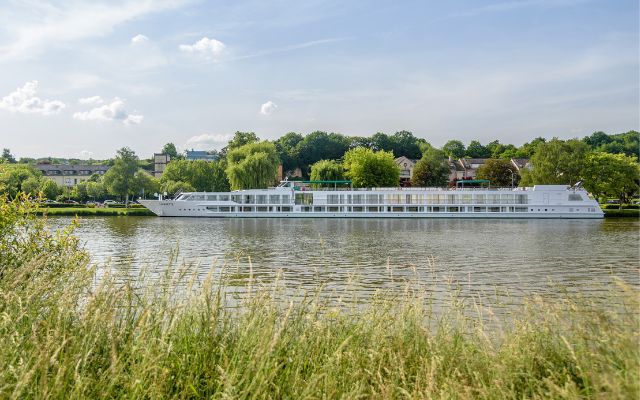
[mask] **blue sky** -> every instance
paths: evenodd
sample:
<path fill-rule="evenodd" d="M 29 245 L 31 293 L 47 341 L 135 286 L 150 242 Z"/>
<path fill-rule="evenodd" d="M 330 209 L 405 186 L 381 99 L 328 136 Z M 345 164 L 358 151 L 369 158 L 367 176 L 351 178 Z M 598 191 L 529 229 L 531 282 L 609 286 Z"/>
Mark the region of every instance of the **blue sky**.
<path fill-rule="evenodd" d="M 255 131 L 261 138 L 272 139 L 292 130 L 306 134 L 319 129 L 366 137 L 378 131 L 389 133 L 406 129 L 438 146 L 450 139 L 493 141 L 521 144 L 537 136 L 581 137 L 597 130 L 615 133 L 639 128 L 639 8 L 636 0 L 400 1 L 227 1 L 167 0 L 71 1 L 0 1 L 0 147 L 9 147 L 17 157 L 110 157 L 124 145 L 146 158 L 170 141 L 180 148 L 212 149 L 222 147 L 236 130 Z"/>

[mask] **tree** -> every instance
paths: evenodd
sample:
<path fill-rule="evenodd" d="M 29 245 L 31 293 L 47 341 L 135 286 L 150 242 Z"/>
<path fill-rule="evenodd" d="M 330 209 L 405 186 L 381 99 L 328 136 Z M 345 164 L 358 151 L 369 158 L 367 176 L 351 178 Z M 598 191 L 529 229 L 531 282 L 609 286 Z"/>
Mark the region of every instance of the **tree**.
<path fill-rule="evenodd" d="M 22 186 L 24 182 L 30 178 L 41 179 L 42 175 L 41 172 L 31 165 L 25 164 L 0 164 L 0 193 L 6 193 L 10 198 L 15 198 L 18 193 L 24 190 Z"/>
<path fill-rule="evenodd" d="M 55 181 L 48 179 L 42 179 L 39 190 L 44 198 L 52 200 L 56 199 L 56 197 L 62 193 L 62 188 L 57 185 Z"/>
<path fill-rule="evenodd" d="M 367 148 L 355 148 L 347 152 L 344 156 L 344 162 L 345 176 L 353 181 L 353 187 L 393 187 L 398 186 L 400 173 L 399 169 L 395 162 L 393 153 L 389 151 L 380 151 L 376 152 Z"/>
<path fill-rule="evenodd" d="M 174 195 L 181 192 L 192 192 L 197 191 L 190 184 L 186 182 L 176 181 L 164 181 L 161 185 L 161 191 L 168 194 L 170 196 Z"/>
<path fill-rule="evenodd" d="M 517 186 L 520 180 L 520 177 L 516 168 L 511 162 L 510 160 L 504 159 L 497 159 L 493 158 L 486 161 L 478 170 L 476 175 L 477 179 L 485 179 L 489 180 L 492 186 L 507 187 L 513 187 Z"/>
<path fill-rule="evenodd" d="M 584 187 L 599 198 L 608 197 L 617 197 L 620 201 L 620 208 L 625 201 L 626 202 L 629 196 L 637 192 L 639 187 L 640 171 L 637 159 L 623 154 L 610 154 L 602 152 L 595 152 L 588 155 L 584 170 Z"/>
<path fill-rule="evenodd" d="M 323 180 L 344 180 L 344 169 L 342 165 L 338 162 L 334 160 L 320 160 L 312 165 L 311 168 L 310 179 L 318 181 Z"/>
<path fill-rule="evenodd" d="M 461 141 L 457 140 L 450 140 L 444 145 L 442 149 L 445 155 L 454 159 L 459 159 L 464 157 L 466 150 L 465 145 Z"/>
<path fill-rule="evenodd" d="M 418 161 L 414 167 L 411 179 L 412 186 L 423 187 L 440 187 L 447 186 L 449 179 L 450 170 L 444 154 L 442 151 L 432 148 L 425 152 L 422 158 Z"/>
<path fill-rule="evenodd" d="M 539 184 L 563 184 L 572 185 L 581 179 L 581 175 L 585 164 L 586 157 L 589 151 L 589 146 L 580 140 L 574 139 L 563 141 L 557 138 L 554 138 L 547 143 L 540 143 L 530 160 L 533 169 L 523 171 L 521 184 L 528 186 Z"/>
<path fill-rule="evenodd" d="M 298 154 L 306 171 L 311 164 L 324 159 L 327 160 L 336 160 L 342 158 L 349 148 L 350 142 L 346 137 L 340 134 L 334 133 L 327 134 L 326 132 L 316 131 L 306 136 L 298 145 Z"/>
<path fill-rule="evenodd" d="M 157 193 L 160 189 L 160 182 L 150 174 L 143 170 L 139 169 L 134 176 L 134 189 L 135 193 L 141 195 L 143 198 L 154 193 Z"/>
<path fill-rule="evenodd" d="M 22 182 L 21 191 L 32 196 L 37 196 L 38 194 L 41 183 L 41 177 L 34 176 L 30 176 Z"/>
<path fill-rule="evenodd" d="M 416 159 L 420 157 L 421 153 L 419 145 L 420 143 L 427 142 L 423 139 L 419 139 L 414 136 L 412 132 L 402 130 L 404 131 L 395 132 L 391 139 L 391 150 L 394 154 L 395 157 L 404 156 L 411 159 Z"/>
<path fill-rule="evenodd" d="M 182 159 L 182 157 L 178 152 L 176 147 L 175 144 L 170 142 L 170 143 L 165 144 L 161 151 L 161 153 L 169 155 L 171 161 L 172 160 L 177 160 Z"/>
<path fill-rule="evenodd" d="M 196 191 L 228 191 L 230 187 L 222 160 L 214 161 L 197 160 L 193 161 L 187 160 L 178 160 L 168 164 L 163 173 L 161 180 L 162 182 L 171 181 L 188 183 Z"/>
<path fill-rule="evenodd" d="M 610 136 L 605 133 L 601 131 L 597 131 L 590 135 L 583 138 L 583 141 L 590 146 L 594 150 L 599 148 L 604 145 L 605 145 L 614 141 Z"/>
<path fill-rule="evenodd" d="M 230 151 L 227 155 L 227 167 L 226 171 L 232 189 L 237 190 L 242 189 L 265 188 L 275 183 L 276 181 L 277 168 L 280 163 L 274 143 L 266 142 L 250 143 Z"/>
<path fill-rule="evenodd" d="M 259 142 L 260 140 L 257 135 L 253 132 L 244 132 L 236 131 L 233 138 L 229 141 L 226 148 L 227 152 L 231 150 L 239 148 L 247 144 Z"/>
<path fill-rule="evenodd" d="M 106 197 L 106 191 L 104 187 L 101 182 L 98 182 L 89 180 L 87 181 L 86 190 L 88 197 L 95 201 L 102 200 Z"/>
<path fill-rule="evenodd" d="M 2 156 L 0 158 L 1 159 L 6 163 L 16 163 L 16 161 L 15 157 L 11 154 L 10 149 L 6 148 L 4 148 L 2 152 Z"/>
<path fill-rule="evenodd" d="M 488 158 L 492 155 L 488 148 L 484 146 L 477 140 L 473 140 L 468 144 L 466 151 L 466 156 L 472 158 Z"/>
<path fill-rule="evenodd" d="M 542 137 L 539 137 L 534 139 L 530 142 L 524 144 L 517 150 L 515 158 L 531 158 L 536 151 L 539 145 L 546 143 L 546 139 Z"/>
<path fill-rule="evenodd" d="M 117 155 L 114 161 L 114 165 L 107 171 L 103 177 L 103 182 L 109 194 L 125 197 L 125 203 L 128 207 L 129 200 L 129 196 L 135 194 L 136 190 L 135 181 L 135 174 L 138 170 L 138 158 L 132 150 L 127 147 L 124 147 L 117 151 Z"/>
<path fill-rule="evenodd" d="M 305 138 L 301 134 L 294 132 L 289 132 L 274 142 L 277 153 L 282 163 L 284 172 L 292 171 L 303 166 L 303 162 L 300 158 L 298 148 L 298 144 Z"/>

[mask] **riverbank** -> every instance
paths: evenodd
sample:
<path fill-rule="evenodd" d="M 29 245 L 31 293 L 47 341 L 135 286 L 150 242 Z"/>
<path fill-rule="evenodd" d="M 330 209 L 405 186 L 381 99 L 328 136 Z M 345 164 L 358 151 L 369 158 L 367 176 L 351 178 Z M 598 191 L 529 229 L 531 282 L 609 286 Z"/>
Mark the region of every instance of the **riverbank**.
<path fill-rule="evenodd" d="M 65 207 L 63 208 L 38 208 L 36 211 L 37 215 L 60 216 L 152 216 L 156 215 L 146 208 L 96 208 L 81 207 Z"/>
<path fill-rule="evenodd" d="M 640 218 L 640 209 L 623 209 L 622 210 L 616 209 L 604 209 L 605 218 Z"/>

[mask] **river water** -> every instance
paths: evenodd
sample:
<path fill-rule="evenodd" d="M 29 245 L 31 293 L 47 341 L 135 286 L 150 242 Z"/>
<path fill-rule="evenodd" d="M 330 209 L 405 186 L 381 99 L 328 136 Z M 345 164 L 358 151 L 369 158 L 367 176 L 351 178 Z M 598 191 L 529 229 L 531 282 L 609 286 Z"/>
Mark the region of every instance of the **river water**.
<path fill-rule="evenodd" d="M 268 282 L 280 271 L 287 283 L 296 287 L 312 288 L 321 283 L 338 293 L 347 286 L 365 294 L 394 287 L 417 276 L 431 283 L 432 290 L 439 291 L 456 286 L 466 295 L 505 293 L 514 298 L 537 293 L 552 293 L 560 287 L 596 296 L 618 277 L 636 287 L 640 287 L 640 221 L 636 219 L 574 220 L 365 219 L 223 219 L 132 217 L 83 217 L 75 234 L 80 237 L 93 260 L 104 268 L 116 269 L 133 277 L 142 269 L 159 273 L 166 269 L 172 252 L 177 252 L 178 264 L 188 264 L 201 276 L 221 269 L 234 272 L 236 285 L 244 285 L 250 276 Z M 69 225 L 71 218 L 58 217 L 49 219 L 53 229 Z"/>

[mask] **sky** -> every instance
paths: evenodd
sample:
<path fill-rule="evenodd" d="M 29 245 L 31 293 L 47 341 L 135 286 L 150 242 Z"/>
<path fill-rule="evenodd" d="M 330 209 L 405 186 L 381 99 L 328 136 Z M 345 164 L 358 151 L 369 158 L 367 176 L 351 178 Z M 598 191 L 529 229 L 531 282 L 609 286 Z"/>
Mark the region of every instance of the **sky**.
<path fill-rule="evenodd" d="M 487 142 L 494 140 L 519 145 L 536 137 L 582 137 L 596 131 L 619 133 L 640 128 L 639 6 L 637 0 L 496 0 L 490 1 L 366 0 L 292 0 L 252 1 L 144 0 L 74 1 L 0 0 L 0 148 L 10 148 L 15 157 L 110 158 L 123 146 L 131 147 L 141 158 L 149 158 L 169 141 L 181 149 L 221 149 L 236 131 L 253 131 L 263 139 L 273 139 L 292 131 L 306 134 L 318 130 L 362 136 L 408 130 L 439 147 L 450 139 Z"/>

